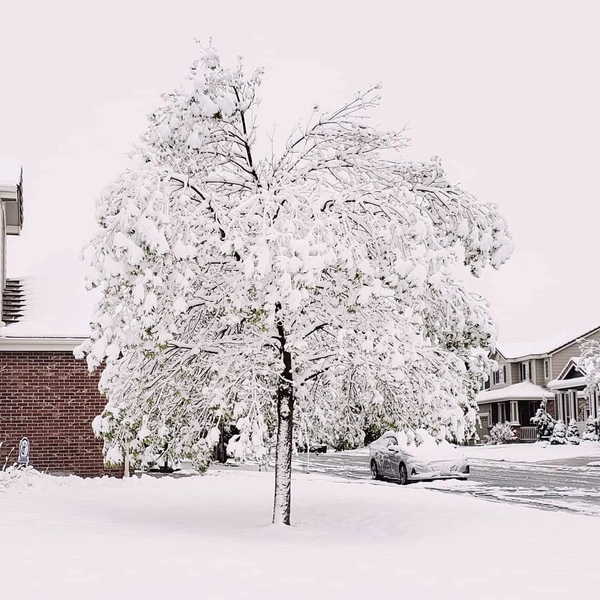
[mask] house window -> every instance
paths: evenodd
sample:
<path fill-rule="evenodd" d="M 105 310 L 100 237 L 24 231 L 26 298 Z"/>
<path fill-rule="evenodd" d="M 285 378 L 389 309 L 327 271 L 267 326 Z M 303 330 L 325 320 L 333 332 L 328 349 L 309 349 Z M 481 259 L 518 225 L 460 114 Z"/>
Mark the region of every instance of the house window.
<path fill-rule="evenodd" d="M 543 367 L 544 369 L 544 377 L 547 381 L 548 380 L 550 376 L 550 372 L 549 359 L 544 359 Z"/>
<path fill-rule="evenodd" d="M 530 381 L 531 379 L 531 363 L 532 362 L 529 361 L 521 363 L 520 367 L 521 381 Z"/>
<path fill-rule="evenodd" d="M 493 373 L 493 382 L 495 385 L 502 384 L 506 383 L 506 366 L 504 365 L 498 370 Z"/>
<path fill-rule="evenodd" d="M 511 399 L 510 404 L 510 422 L 516 424 L 520 423 L 519 422 L 518 411 L 518 401 L 512 401 Z"/>
<path fill-rule="evenodd" d="M 508 403 L 502 402 L 503 403 L 498 403 L 498 422 L 500 423 L 504 423 L 509 421 L 508 417 L 509 417 L 508 413 L 507 406 Z"/>
<path fill-rule="evenodd" d="M 578 396 L 576 399 L 576 404 L 578 415 L 578 420 L 583 422 L 587 421 L 588 417 L 590 416 L 589 403 L 587 402 L 580 401 L 581 400 Z"/>

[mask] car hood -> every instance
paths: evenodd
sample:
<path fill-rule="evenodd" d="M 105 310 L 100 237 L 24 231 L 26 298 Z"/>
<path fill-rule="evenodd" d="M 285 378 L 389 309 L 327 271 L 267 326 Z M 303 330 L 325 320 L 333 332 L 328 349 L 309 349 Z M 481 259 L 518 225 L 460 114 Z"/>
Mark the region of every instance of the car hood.
<path fill-rule="evenodd" d="M 404 451 L 405 454 L 415 460 L 428 462 L 445 460 L 462 461 L 466 460 L 465 455 L 456 448 L 449 444 L 444 443 L 440 444 L 423 444 L 417 447 L 407 447 Z"/>

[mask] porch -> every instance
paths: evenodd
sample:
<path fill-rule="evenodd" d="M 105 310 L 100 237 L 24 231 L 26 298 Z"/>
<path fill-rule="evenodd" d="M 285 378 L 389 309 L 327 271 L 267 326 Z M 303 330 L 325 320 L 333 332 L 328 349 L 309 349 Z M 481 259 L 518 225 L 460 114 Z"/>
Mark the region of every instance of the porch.
<path fill-rule="evenodd" d="M 532 426 L 531 419 L 541 405 L 542 400 L 550 401 L 554 399 L 554 394 L 548 390 L 529 381 L 524 381 L 513 385 L 499 387 L 479 393 L 477 397 L 481 421 L 481 426 L 478 432 L 480 439 L 487 435 L 493 426 L 498 423 L 510 423 L 517 436 L 518 441 L 527 442 L 532 442 L 536 440 L 535 427 Z"/>
<path fill-rule="evenodd" d="M 477 433 L 482 437 L 489 434 L 489 430 L 497 423 L 509 423 L 515 432 L 518 441 L 523 442 L 534 442 L 538 439 L 536 429 L 531 423 L 531 418 L 536 415 L 536 411 L 541 407 L 541 400 L 505 400 L 487 403 L 480 406 L 481 431 Z"/>

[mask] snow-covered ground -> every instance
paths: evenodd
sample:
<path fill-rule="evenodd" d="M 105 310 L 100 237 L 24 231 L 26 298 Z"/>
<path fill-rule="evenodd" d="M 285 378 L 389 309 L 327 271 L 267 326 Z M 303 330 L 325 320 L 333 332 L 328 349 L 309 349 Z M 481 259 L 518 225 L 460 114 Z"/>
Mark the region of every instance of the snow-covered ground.
<path fill-rule="evenodd" d="M 580 457 L 600 458 L 600 442 L 583 442 L 578 445 L 551 445 L 547 442 L 495 445 L 469 446 L 460 448 L 469 459 L 500 460 L 518 462 L 538 462 L 576 458 Z"/>
<path fill-rule="evenodd" d="M 562 598 L 593 593 L 600 583 L 595 542 L 600 535 L 600 519 L 541 511 L 432 492 L 422 488 L 333 479 L 317 475 L 294 475 L 293 528 L 277 528 L 270 525 L 273 472 L 212 471 L 206 477 L 170 478 L 137 477 L 129 480 L 32 477 L 33 487 L 11 484 L 8 489 L 0 484 L 0 587 L 3 597 L 58 599 L 131 598 L 273 599 L 374 598 L 383 593 L 422 599 Z M 552 540 L 570 540 L 556 548 L 548 546 L 549 535 Z"/>

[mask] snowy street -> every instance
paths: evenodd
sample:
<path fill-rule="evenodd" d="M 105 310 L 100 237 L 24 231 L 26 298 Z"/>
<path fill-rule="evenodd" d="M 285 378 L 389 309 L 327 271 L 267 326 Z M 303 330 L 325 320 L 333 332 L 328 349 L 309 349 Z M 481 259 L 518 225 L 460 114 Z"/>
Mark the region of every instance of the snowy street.
<path fill-rule="evenodd" d="M 470 458 L 471 476 L 467 482 L 449 481 L 414 483 L 410 486 L 429 488 L 455 494 L 466 494 L 477 497 L 552 510 L 562 510 L 596 516 L 600 515 L 600 467 L 568 466 L 544 463 L 530 463 Z M 370 479 L 368 455 L 364 453 L 343 452 L 339 453 L 314 454 L 310 455 L 310 473 L 323 473 L 353 479 Z M 299 455 L 293 464 L 298 471 L 306 471 L 306 455 Z M 578 462 L 592 462 L 591 457 Z M 397 482 L 390 482 L 386 485 L 398 486 Z"/>

